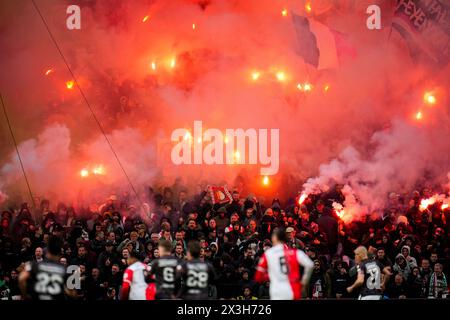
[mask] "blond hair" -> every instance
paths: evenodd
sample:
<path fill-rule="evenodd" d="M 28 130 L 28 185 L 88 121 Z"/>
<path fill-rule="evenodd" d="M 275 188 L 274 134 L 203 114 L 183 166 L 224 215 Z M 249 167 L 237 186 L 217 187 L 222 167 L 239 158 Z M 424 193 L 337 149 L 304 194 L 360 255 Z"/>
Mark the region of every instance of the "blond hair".
<path fill-rule="evenodd" d="M 361 246 L 357 247 L 354 251 L 355 255 L 358 254 L 363 259 L 367 259 L 368 257 L 368 252 L 366 248 L 367 247 Z"/>

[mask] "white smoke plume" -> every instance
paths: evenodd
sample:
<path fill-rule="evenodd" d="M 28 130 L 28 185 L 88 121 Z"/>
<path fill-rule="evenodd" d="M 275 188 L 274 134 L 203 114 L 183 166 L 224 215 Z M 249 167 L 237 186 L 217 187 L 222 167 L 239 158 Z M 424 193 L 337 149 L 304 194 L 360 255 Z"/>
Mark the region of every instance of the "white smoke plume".
<path fill-rule="evenodd" d="M 38 195 L 45 195 L 56 200 L 72 201 L 81 196 L 86 200 L 102 200 L 110 193 L 129 189 L 128 183 L 103 136 L 99 136 L 96 140 L 80 146 L 76 152 L 71 152 L 71 139 L 69 130 L 65 125 L 55 124 L 48 127 L 37 138 L 24 141 L 18 147 L 24 162 L 24 166 L 34 192 Z M 108 137 L 120 156 L 120 160 L 130 179 L 138 186 L 142 186 L 152 180 L 152 176 L 155 150 L 142 136 L 136 129 L 125 128 L 119 131 L 113 131 Z M 15 152 L 10 154 L 10 161 L 0 169 L 0 173 L 8 179 L 3 182 L 8 185 L 20 182 L 23 178 L 21 168 Z M 85 180 L 79 175 L 82 169 L 87 170 L 89 175 Z M 98 195 L 89 195 L 94 189 Z M 101 168 L 101 172 L 96 172 L 97 168 Z M 95 158 L 95 162 L 90 161 Z"/>
<path fill-rule="evenodd" d="M 403 194 L 411 192 L 417 188 L 432 187 L 439 190 L 445 189 L 445 173 L 449 163 L 449 157 L 439 151 L 444 149 L 447 142 L 441 138 L 442 131 L 438 126 L 424 130 L 420 127 L 410 125 L 403 121 L 394 121 L 392 127 L 374 134 L 368 147 L 369 151 L 366 158 L 354 148 L 350 146 L 343 150 L 338 158 L 320 166 L 318 176 L 307 180 L 303 186 L 304 192 L 309 194 L 314 193 L 326 192 L 336 184 L 344 184 L 342 192 L 345 197 L 345 205 L 347 217 L 358 218 L 361 214 L 365 214 L 382 209 L 386 203 L 388 194 L 392 192 Z M 439 157 L 433 156 L 438 151 Z M 429 141 L 435 141 L 431 145 Z"/>

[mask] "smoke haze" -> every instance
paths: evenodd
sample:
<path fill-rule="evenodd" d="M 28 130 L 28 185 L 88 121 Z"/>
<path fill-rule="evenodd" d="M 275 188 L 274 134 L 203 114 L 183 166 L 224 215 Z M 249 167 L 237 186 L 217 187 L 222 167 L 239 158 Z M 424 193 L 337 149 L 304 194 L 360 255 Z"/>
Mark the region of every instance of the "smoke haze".
<path fill-rule="evenodd" d="M 209 1 L 180 0 L 158 1 L 70 1 L 36 0 L 53 33 L 133 184 L 141 194 L 147 185 L 171 184 L 176 176 L 182 176 L 185 183 L 192 186 L 202 182 L 234 184 L 237 174 L 246 177 L 246 190 L 265 194 L 256 166 L 173 166 L 170 161 L 170 133 L 177 128 L 192 128 L 194 120 L 200 120 L 209 128 L 280 128 L 280 172 L 271 178 L 270 195 L 285 198 L 303 189 L 308 193 L 329 188 L 335 183 L 345 184 L 346 202 L 363 207 L 355 211 L 373 210 L 382 206 L 389 192 L 405 192 L 422 185 L 445 185 L 450 166 L 450 149 L 448 105 L 449 66 L 418 63 L 411 59 L 406 46 L 390 27 L 393 6 L 390 1 L 311 1 L 312 13 L 305 12 L 305 1 L 250 0 L 246 1 L 213 0 Z M 37 196 L 75 202 L 81 199 L 98 200 L 113 192 L 131 192 L 127 180 L 77 89 L 68 90 L 65 83 L 72 79 L 31 3 L 23 1 L 3 1 L 0 5 L 0 89 L 6 104 L 33 191 Z M 356 54 L 342 54 L 336 67 L 318 70 L 307 64 L 298 53 L 298 41 L 290 14 L 294 13 L 308 16 L 327 27 L 344 35 Z M 0 203 L 7 199 L 26 198 L 27 192 L 5 120 L 0 117 Z M 382 6 L 383 30 L 369 31 L 366 27 L 366 7 L 374 2 Z M 81 30 L 67 31 L 65 10 L 70 3 L 81 6 Z M 423 94 L 431 90 L 438 98 L 434 106 L 424 105 Z M 91 170 L 99 166 L 105 170 L 100 174 L 80 177 L 81 169 Z M 300 92 L 297 83 L 312 83 L 312 92 Z M 258 80 L 251 79 L 253 72 L 259 72 Z M 283 82 L 277 79 L 278 72 L 283 72 Z M 281 13 L 285 7 L 289 13 L 286 18 Z M 422 120 L 416 119 L 418 110 L 422 112 Z"/>

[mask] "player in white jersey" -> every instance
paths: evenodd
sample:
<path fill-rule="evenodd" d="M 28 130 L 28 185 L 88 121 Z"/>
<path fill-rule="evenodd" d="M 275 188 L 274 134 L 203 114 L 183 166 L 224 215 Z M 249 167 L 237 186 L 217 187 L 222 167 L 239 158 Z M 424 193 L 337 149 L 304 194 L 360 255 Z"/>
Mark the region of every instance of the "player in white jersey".
<path fill-rule="evenodd" d="M 139 261 L 137 252 L 133 250 L 131 251 L 127 260 L 129 267 L 125 271 L 123 276 L 123 280 L 121 292 L 121 300 L 154 300 L 155 294 L 155 288 L 153 283 L 147 283 L 147 279 L 150 269 L 147 265 L 140 261 Z"/>
<path fill-rule="evenodd" d="M 302 292 L 302 288 L 308 284 L 314 265 L 312 261 L 303 251 L 291 248 L 286 245 L 286 235 L 285 231 L 281 229 L 276 229 L 272 235 L 272 241 L 273 247 L 265 251 L 258 264 L 255 276 L 255 280 L 260 283 L 270 280 L 270 298 L 274 300 L 297 300 L 301 298 Z M 304 268 L 302 276 L 300 273 L 300 266 Z"/>

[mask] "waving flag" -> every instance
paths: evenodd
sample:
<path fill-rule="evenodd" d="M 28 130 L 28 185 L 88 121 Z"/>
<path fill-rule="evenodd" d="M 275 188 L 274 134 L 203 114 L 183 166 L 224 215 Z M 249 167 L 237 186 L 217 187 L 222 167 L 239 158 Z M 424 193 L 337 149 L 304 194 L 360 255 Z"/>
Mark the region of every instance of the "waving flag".
<path fill-rule="evenodd" d="M 298 48 L 297 53 L 302 56 L 305 62 L 310 64 L 317 68 L 319 64 L 320 51 L 317 45 L 317 39 L 312 30 L 308 18 L 300 16 L 292 12 L 292 18 L 294 26 L 298 41 Z"/>
<path fill-rule="evenodd" d="M 228 203 L 232 201 L 232 197 L 226 186 L 208 186 L 208 190 L 210 194 L 213 204 L 224 204 Z"/>
<path fill-rule="evenodd" d="M 292 18 L 297 38 L 298 47 L 297 52 L 303 58 L 306 63 L 310 64 L 318 69 L 324 69 L 337 68 L 342 61 L 346 58 L 354 58 L 356 55 L 356 51 L 350 43 L 346 35 L 331 29 L 320 22 L 311 18 L 303 17 L 293 13 Z"/>
<path fill-rule="evenodd" d="M 423 53 L 425 54 L 436 63 L 445 64 L 449 62 L 450 58 L 450 2 L 441 0 L 397 0 L 392 26 L 407 42 L 412 56 L 415 57 Z"/>

